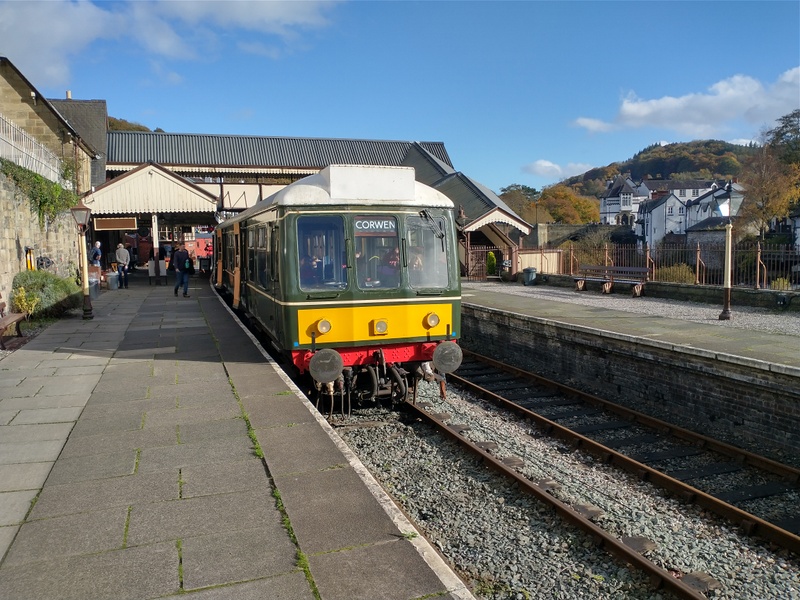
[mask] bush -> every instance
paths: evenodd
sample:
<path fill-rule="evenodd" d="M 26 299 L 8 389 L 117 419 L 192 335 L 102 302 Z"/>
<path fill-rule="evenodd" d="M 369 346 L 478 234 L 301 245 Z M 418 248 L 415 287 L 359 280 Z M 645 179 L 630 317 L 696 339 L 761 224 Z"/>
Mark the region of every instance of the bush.
<path fill-rule="evenodd" d="M 496 258 L 494 252 L 489 252 L 487 255 L 487 275 L 495 275 L 497 272 Z"/>
<path fill-rule="evenodd" d="M 667 282 L 689 284 L 694 284 L 696 280 L 695 274 L 691 267 L 683 263 L 658 269 L 656 273 L 656 280 L 663 282 Z"/>
<path fill-rule="evenodd" d="M 38 270 L 40 271 L 22 271 L 15 276 L 12 285 L 11 306 L 20 306 L 20 312 L 25 312 L 25 307 L 33 305 L 33 309 L 30 316 L 34 318 L 49 317 L 60 317 L 68 310 L 80 307 L 82 303 L 82 297 L 80 289 L 74 280 L 59 277 L 52 273 Z M 19 294 L 19 303 L 16 301 Z"/>
<path fill-rule="evenodd" d="M 780 277 L 782 278 L 777 278 L 773 280 L 770 284 L 770 290 L 777 290 L 784 291 L 791 290 L 791 285 L 789 280 L 784 277 Z"/>

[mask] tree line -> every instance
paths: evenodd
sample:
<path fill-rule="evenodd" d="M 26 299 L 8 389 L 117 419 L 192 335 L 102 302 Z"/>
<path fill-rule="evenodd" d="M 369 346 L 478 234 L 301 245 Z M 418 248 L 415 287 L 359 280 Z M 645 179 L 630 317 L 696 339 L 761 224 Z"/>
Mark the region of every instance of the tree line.
<path fill-rule="evenodd" d="M 573 224 L 599 222 L 599 199 L 606 189 L 606 183 L 622 173 L 637 181 L 649 179 L 736 179 L 745 189 L 745 199 L 738 216 L 739 221 L 756 226 L 763 236 L 773 218 L 785 218 L 800 202 L 800 108 L 778 119 L 775 127 L 764 132 L 759 142 L 741 146 L 717 140 L 705 140 L 664 145 L 655 144 L 644 149 L 629 160 L 594 169 L 540 190 L 520 184 L 513 184 L 500 189 L 500 198 L 523 219 L 529 222 L 559 222 Z"/>

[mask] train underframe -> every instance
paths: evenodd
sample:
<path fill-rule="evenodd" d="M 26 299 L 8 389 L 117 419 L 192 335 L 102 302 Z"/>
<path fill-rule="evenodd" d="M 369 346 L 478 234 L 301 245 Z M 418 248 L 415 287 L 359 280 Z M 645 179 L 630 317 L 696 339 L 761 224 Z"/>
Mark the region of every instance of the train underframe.
<path fill-rule="evenodd" d="M 300 350 L 292 353 L 292 362 L 301 374 L 308 373 L 313 381 L 317 396 L 317 408 L 324 402 L 333 412 L 333 406 L 338 403 L 343 414 L 350 411 L 353 404 L 359 405 L 369 401 L 386 401 L 393 404 L 416 399 L 417 387 L 420 381 L 438 382 L 441 397 L 446 393 L 445 374 L 455 370 L 461 362 L 461 350 L 453 340 L 436 342 L 405 343 L 376 347 L 327 349 L 317 350 Z"/>

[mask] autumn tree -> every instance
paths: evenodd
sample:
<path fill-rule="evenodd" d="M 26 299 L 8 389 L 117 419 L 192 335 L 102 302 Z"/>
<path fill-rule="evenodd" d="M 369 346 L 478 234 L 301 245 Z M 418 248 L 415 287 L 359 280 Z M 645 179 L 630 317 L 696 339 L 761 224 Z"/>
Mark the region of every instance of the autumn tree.
<path fill-rule="evenodd" d="M 538 214 L 537 205 L 540 196 L 540 192 L 531 187 L 519 184 L 512 184 L 506 187 L 501 188 L 499 197 L 519 216 L 528 223 L 535 223 L 540 215 Z"/>
<path fill-rule="evenodd" d="M 578 195 L 567 185 L 557 185 L 546 189 L 542 192 L 539 202 L 550 214 L 556 222 L 571 224 L 589 223 L 599 221 L 599 204 L 596 199 Z"/>
<path fill-rule="evenodd" d="M 792 202 L 797 192 L 797 183 L 800 179 L 800 164 L 789 164 L 780 160 L 774 147 L 765 144 L 744 162 L 739 181 L 745 189 L 745 196 L 737 215 L 737 221 L 754 226 L 759 230 L 762 240 L 769 227 L 770 221 L 774 218 L 783 218 L 787 216 Z"/>
<path fill-rule="evenodd" d="M 766 132 L 767 143 L 775 149 L 778 157 L 784 162 L 788 164 L 800 164 L 800 109 L 796 109 L 791 113 L 782 117 L 777 120 L 779 124 L 774 128 Z"/>

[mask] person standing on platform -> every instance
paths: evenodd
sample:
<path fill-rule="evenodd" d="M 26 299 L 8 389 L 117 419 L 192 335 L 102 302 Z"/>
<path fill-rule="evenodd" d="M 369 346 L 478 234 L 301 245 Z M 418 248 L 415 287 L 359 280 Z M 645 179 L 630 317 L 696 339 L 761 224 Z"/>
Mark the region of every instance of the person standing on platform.
<path fill-rule="evenodd" d="M 117 264 L 119 287 L 121 289 L 128 289 L 128 273 L 130 261 L 130 252 L 124 247 L 122 243 L 119 243 L 115 252 L 115 256 Z"/>
<path fill-rule="evenodd" d="M 191 267 L 191 259 L 183 244 L 178 244 L 177 247 L 179 249 L 172 254 L 171 265 L 174 265 L 176 276 L 176 281 L 173 294 L 177 297 L 179 288 L 183 285 L 183 297 L 189 298 L 188 290 L 190 269 Z"/>
<path fill-rule="evenodd" d="M 90 253 L 89 257 L 90 263 L 94 266 L 100 267 L 102 254 L 100 241 L 96 241 Z"/>

